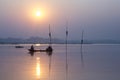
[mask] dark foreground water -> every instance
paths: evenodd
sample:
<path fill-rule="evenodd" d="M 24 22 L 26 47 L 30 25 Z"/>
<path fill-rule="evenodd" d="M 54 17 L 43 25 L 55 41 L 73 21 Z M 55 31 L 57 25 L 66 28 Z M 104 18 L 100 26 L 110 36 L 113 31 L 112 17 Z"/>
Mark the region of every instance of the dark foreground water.
<path fill-rule="evenodd" d="M 83 47 L 82 52 L 79 44 L 72 44 L 68 45 L 67 50 L 67 55 L 65 45 L 61 44 L 54 44 L 53 46 L 54 50 L 53 53 L 37 52 L 33 54 L 31 54 L 26 50 L 31 47 L 30 46 L 29 44 L 24 44 L 25 48 L 17 48 L 13 47 L 16 45 L 0 45 L 0 80 L 120 80 L 120 45 L 108 45 L 91 44 L 83 45 Z M 39 46 L 35 48 L 37 49 L 39 48 L 43 49 L 46 48 L 47 45 L 42 45 L 44 44 L 35 46 Z"/>

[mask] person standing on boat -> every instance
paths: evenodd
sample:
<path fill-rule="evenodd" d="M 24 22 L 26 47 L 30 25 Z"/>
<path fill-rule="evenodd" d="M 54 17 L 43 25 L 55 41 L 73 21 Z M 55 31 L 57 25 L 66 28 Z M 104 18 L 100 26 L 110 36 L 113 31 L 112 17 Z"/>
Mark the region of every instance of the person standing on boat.
<path fill-rule="evenodd" d="M 51 46 L 48 46 L 46 49 L 47 52 L 52 52 L 53 50 Z"/>
<path fill-rule="evenodd" d="M 33 51 L 34 51 L 34 46 L 32 44 L 30 50 Z"/>

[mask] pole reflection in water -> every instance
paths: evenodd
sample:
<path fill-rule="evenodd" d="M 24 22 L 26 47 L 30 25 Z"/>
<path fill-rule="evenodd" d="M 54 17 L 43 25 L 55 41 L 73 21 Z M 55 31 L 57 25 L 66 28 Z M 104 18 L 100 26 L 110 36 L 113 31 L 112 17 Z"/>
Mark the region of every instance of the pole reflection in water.
<path fill-rule="evenodd" d="M 50 80 L 51 70 L 51 64 L 52 52 L 47 52 L 47 54 L 49 57 L 49 80 Z"/>
<path fill-rule="evenodd" d="M 38 56 L 36 59 L 36 75 L 37 79 L 40 79 L 41 70 L 40 65 L 40 58 Z"/>
<path fill-rule="evenodd" d="M 83 46 L 81 44 L 81 53 L 80 51 L 81 55 L 81 61 L 82 67 L 84 67 L 84 63 L 83 54 Z"/>

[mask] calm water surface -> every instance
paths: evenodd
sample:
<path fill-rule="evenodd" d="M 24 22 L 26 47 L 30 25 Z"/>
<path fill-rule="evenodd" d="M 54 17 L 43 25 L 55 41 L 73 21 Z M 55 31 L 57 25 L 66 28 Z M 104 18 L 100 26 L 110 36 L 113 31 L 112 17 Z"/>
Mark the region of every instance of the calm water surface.
<path fill-rule="evenodd" d="M 15 45 L 0 45 L 0 80 L 120 80 L 120 45 L 107 45 L 91 44 L 83 45 L 82 52 L 79 44 L 69 44 L 67 48 L 67 56 L 66 54 L 66 50 L 65 45 L 61 44 L 54 44 L 53 46 L 54 50 L 51 54 L 43 52 L 37 52 L 33 54 L 31 54 L 26 50 L 31 47 L 30 46 L 29 44 L 24 44 L 25 47 L 23 48 L 15 48 Z M 40 45 L 38 45 L 34 48 L 38 49 L 40 48 L 43 49 L 44 49 L 48 46 L 44 44 Z"/>

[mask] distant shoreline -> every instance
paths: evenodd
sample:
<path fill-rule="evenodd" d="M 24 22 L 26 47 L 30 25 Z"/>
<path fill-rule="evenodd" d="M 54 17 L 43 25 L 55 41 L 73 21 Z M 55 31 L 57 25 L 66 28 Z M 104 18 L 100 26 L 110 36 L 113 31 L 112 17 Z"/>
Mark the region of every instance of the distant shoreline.
<path fill-rule="evenodd" d="M 49 39 L 48 38 L 36 37 L 31 37 L 26 39 L 18 38 L 0 38 L 0 44 L 39 44 L 37 43 L 44 44 L 49 44 Z M 120 44 L 120 40 L 111 40 L 107 39 L 109 40 L 85 40 L 84 39 L 83 44 Z M 65 44 L 65 40 L 61 39 L 53 38 L 52 41 L 53 44 Z M 81 40 L 68 40 L 68 44 L 80 44 L 81 42 Z"/>

